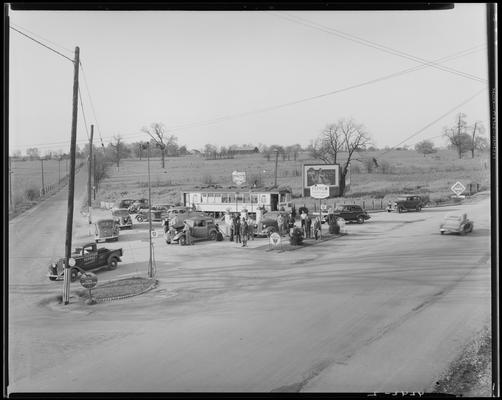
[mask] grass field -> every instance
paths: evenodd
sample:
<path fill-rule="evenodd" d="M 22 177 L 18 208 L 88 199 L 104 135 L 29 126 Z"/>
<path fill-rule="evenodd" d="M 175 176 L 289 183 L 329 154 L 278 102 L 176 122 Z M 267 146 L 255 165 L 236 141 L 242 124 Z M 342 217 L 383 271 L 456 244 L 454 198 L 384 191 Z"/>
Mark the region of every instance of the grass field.
<path fill-rule="evenodd" d="M 490 180 L 490 167 L 487 153 L 468 158 L 458 159 L 454 151 L 442 150 L 435 154 L 424 156 L 412 150 L 401 150 L 383 154 L 385 151 L 364 152 L 352 163 L 351 186 L 344 199 L 339 198 L 328 200 L 328 204 L 365 199 L 371 203 L 375 198 L 380 205 L 380 200 L 385 203 L 399 193 L 428 194 L 432 202 L 441 202 L 453 195 L 450 188 L 456 181 L 461 181 L 466 187 L 470 182 L 478 183 L 481 191 L 488 189 Z M 257 180 L 267 187 L 274 185 L 275 159 L 268 161 L 261 153 L 222 160 L 206 160 L 201 156 L 193 156 L 166 158 L 166 169 L 161 169 L 160 159 L 150 159 L 152 203 L 175 203 L 181 201 L 181 191 L 214 184 L 226 187 L 233 185 L 230 174 L 234 171 L 246 171 L 249 183 Z M 148 173 L 147 160 L 125 159 L 120 162 L 120 169 L 113 165 L 107 170 L 108 177 L 100 185 L 96 200 L 112 202 L 120 198 L 133 198 L 148 197 Z M 291 186 L 296 204 L 311 204 L 311 199 L 301 197 L 302 174 L 302 164 L 316 162 L 305 153 L 301 153 L 296 161 L 279 159 L 277 184 Z M 379 166 L 369 173 L 367 165 L 375 157 Z"/>

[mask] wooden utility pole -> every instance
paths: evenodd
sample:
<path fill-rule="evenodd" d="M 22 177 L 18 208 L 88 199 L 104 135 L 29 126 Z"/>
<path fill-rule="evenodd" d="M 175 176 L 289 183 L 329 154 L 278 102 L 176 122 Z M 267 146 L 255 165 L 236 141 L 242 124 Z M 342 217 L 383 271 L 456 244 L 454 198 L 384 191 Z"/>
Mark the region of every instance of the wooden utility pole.
<path fill-rule="evenodd" d="M 274 187 L 277 187 L 277 176 L 278 160 L 279 150 L 277 149 L 275 149 L 276 158 L 275 161 L 275 170 L 274 177 L 275 175 L 274 182 Z"/>
<path fill-rule="evenodd" d="M 477 126 L 477 121 L 476 121 L 473 129 L 472 138 L 472 146 L 471 153 L 473 159 L 475 156 L 475 134 Z"/>
<path fill-rule="evenodd" d="M 41 160 L 41 181 L 42 191 L 42 195 L 45 195 L 45 191 L 44 176 L 44 167 L 43 163 L 44 159 L 42 157 Z"/>
<path fill-rule="evenodd" d="M 75 47 L 74 70 L 73 95 L 72 116 L 71 136 L 70 157 L 70 171 L 69 178 L 68 203 L 65 248 L 65 266 L 63 292 L 63 301 L 66 306 L 69 302 L 70 288 L 70 275 L 71 267 L 69 262 L 71 255 L 73 219 L 74 199 L 75 173 L 76 139 L 77 133 L 78 98 L 78 89 L 79 59 L 79 46 Z"/>
<path fill-rule="evenodd" d="M 150 173 L 150 145 L 149 141 L 147 145 L 148 147 L 147 151 L 148 165 L 148 185 L 149 207 L 149 261 L 148 276 L 149 278 L 153 278 L 153 274 L 152 251 L 152 226 L 151 203 L 151 196 Z"/>
<path fill-rule="evenodd" d="M 97 178 L 96 167 L 96 154 L 93 155 L 94 177 L 93 183 L 94 195 L 94 200 L 96 200 L 96 195 L 97 185 L 99 181 Z"/>
<path fill-rule="evenodd" d="M 11 176 L 13 172 L 12 170 L 11 161 L 11 157 L 9 157 L 9 195 L 10 209 L 13 210 L 14 210 L 14 208 L 12 198 L 12 180 Z"/>
<path fill-rule="evenodd" d="M 91 131 L 89 144 L 89 148 L 88 169 L 88 202 L 89 212 L 90 214 L 91 204 L 91 191 L 92 185 L 91 187 L 92 159 L 93 139 L 93 131 L 94 125 L 91 125 Z"/>

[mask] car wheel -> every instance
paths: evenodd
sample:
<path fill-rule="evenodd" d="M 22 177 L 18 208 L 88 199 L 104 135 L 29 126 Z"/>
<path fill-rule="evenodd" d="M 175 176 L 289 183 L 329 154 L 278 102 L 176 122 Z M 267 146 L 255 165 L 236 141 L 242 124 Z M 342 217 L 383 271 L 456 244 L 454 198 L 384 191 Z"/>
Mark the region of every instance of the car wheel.
<path fill-rule="evenodd" d="M 56 281 L 58 279 L 55 277 L 50 277 L 48 278 L 52 281 Z"/>
<path fill-rule="evenodd" d="M 212 240 L 216 240 L 217 236 L 217 232 L 213 231 L 212 230 L 209 234 L 209 239 Z"/>
<path fill-rule="evenodd" d="M 362 224 L 364 223 L 364 217 L 360 216 L 357 218 L 357 223 Z"/>
<path fill-rule="evenodd" d="M 171 244 L 171 240 L 170 239 L 166 239 L 166 244 Z"/>
<path fill-rule="evenodd" d="M 182 236 L 181 238 L 180 236 L 179 243 L 181 245 L 186 245 L 186 237 Z"/>
<path fill-rule="evenodd" d="M 444 231 L 440 231 L 440 234 L 443 235 L 444 233 Z"/>
<path fill-rule="evenodd" d="M 138 215 L 136 218 L 138 222 L 143 222 L 143 217 Z"/>
<path fill-rule="evenodd" d="M 422 208 L 421 206 L 417 206 L 416 209 L 417 212 L 420 212 Z"/>
<path fill-rule="evenodd" d="M 118 261 L 117 258 L 113 257 L 109 260 L 108 267 L 109 270 L 114 270 L 116 269 L 118 265 Z"/>
<path fill-rule="evenodd" d="M 402 207 L 398 207 L 398 213 L 402 213 L 403 212 L 403 208 Z"/>
<path fill-rule="evenodd" d="M 71 282 L 75 282 L 77 280 L 78 276 L 78 270 L 74 268 L 73 267 L 70 271 L 70 278 Z"/>

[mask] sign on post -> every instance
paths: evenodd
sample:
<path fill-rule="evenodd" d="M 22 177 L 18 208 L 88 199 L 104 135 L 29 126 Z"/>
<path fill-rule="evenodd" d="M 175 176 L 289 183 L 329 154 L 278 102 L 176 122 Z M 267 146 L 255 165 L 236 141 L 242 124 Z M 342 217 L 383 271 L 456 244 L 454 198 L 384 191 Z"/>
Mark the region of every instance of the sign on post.
<path fill-rule="evenodd" d="M 311 197 L 318 199 L 328 198 L 329 196 L 329 186 L 327 185 L 321 184 L 317 184 L 310 187 L 310 193 Z"/>
<path fill-rule="evenodd" d="M 90 272 L 84 272 L 80 278 L 80 282 L 83 287 L 88 289 L 89 291 L 89 298 L 88 303 L 89 305 L 94 304 L 95 304 L 95 300 L 92 298 L 92 294 L 91 290 L 96 286 L 98 279 L 96 275 L 94 273 Z"/>
<path fill-rule="evenodd" d="M 466 188 L 461 182 L 457 181 L 451 188 L 452 191 L 458 196 L 466 190 Z"/>

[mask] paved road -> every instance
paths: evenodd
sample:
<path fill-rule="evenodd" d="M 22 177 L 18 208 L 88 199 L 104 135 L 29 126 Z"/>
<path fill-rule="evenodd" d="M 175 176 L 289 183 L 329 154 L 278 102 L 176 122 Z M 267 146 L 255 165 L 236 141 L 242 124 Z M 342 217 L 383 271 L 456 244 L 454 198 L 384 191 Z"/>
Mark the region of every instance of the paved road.
<path fill-rule="evenodd" d="M 461 207 L 427 209 L 420 213 L 390 214 L 372 214 L 372 220 L 362 225 L 348 225 L 349 235 L 289 252 L 268 251 L 265 240 L 250 242 L 250 248 L 241 248 L 227 241 L 196 244 L 192 247 L 166 246 L 159 237 L 155 243 L 156 265 L 159 287 L 143 296 L 89 307 L 75 301 L 65 308 L 52 300 L 61 286 L 45 280 L 46 266 L 32 261 L 20 267 L 21 254 L 43 249 L 43 241 L 35 240 L 47 227 L 37 225 L 24 234 L 34 236 L 23 246 L 14 243 L 10 268 L 10 343 L 11 391 L 332 391 L 341 392 L 422 391 L 430 389 L 437 378 L 471 338 L 490 318 L 490 250 L 489 197 L 476 203 L 462 206 L 475 221 L 475 233 L 463 237 L 438 234 L 438 223 L 443 214 Z M 144 229 L 138 226 L 130 232 L 124 232 L 118 244 L 125 249 L 124 261 L 117 270 L 98 274 L 100 280 L 147 270 L 148 244 Z M 83 242 L 86 238 L 85 219 L 79 216 L 76 234 Z M 56 221 L 64 207 L 53 204 L 45 210 Z M 13 221 L 10 228 L 20 232 L 22 221 Z M 64 250 L 63 245 L 51 247 L 58 254 Z"/>

